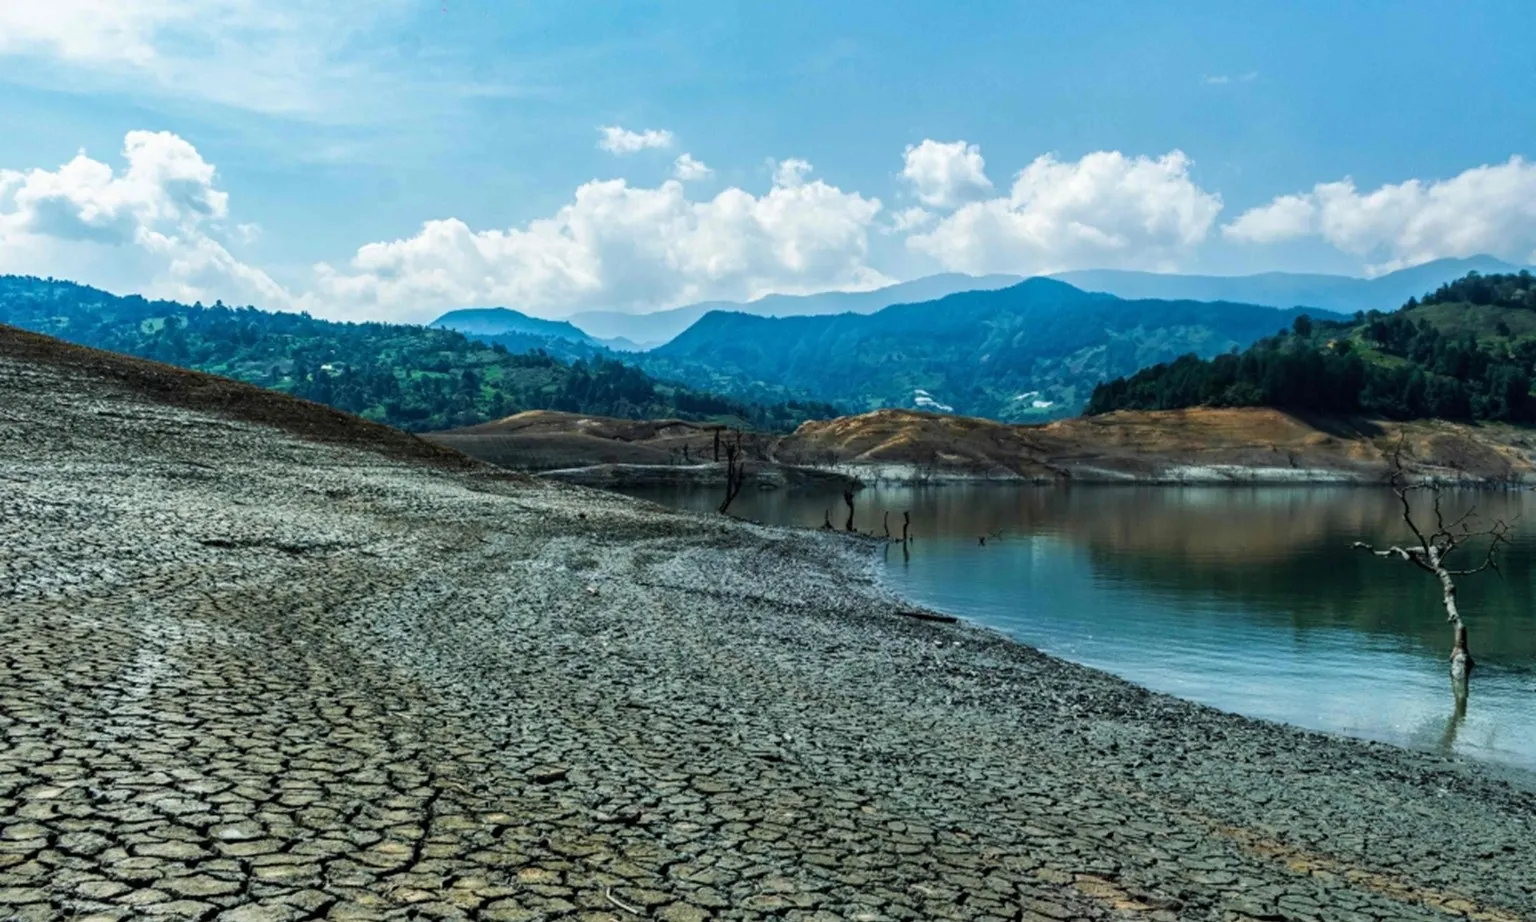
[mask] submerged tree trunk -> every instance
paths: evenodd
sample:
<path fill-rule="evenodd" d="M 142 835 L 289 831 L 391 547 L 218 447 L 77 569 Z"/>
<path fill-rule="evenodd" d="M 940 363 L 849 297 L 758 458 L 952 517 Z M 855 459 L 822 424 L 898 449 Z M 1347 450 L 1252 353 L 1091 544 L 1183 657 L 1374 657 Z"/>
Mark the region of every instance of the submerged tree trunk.
<path fill-rule="evenodd" d="M 1453 687 L 1460 685 L 1459 695 L 1464 696 L 1467 683 L 1473 670 L 1474 662 L 1468 649 L 1467 630 L 1464 624 L 1457 623 L 1455 630 L 1455 639 L 1451 657 L 1451 672 Z"/>
<path fill-rule="evenodd" d="M 852 490 L 843 490 L 843 498 L 848 510 L 845 526 L 845 531 L 850 532 L 855 532 L 855 505 L 854 494 Z"/>
<path fill-rule="evenodd" d="M 1453 631 L 1453 646 L 1450 655 L 1450 672 L 1453 690 L 1459 706 L 1464 707 L 1468 684 L 1474 665 L 1469 649 L 1467 628 L 1459 610 L 1454 577 L 1470 575 L 1491 569 L 1497 572 L 1497 550 L 1508 541 L 1510 526 L 1496 519 L 1489 527 L 1474 529 L 1469 523 L 1476 520 L 1471 510 L 1448 524 L 1442 510 L 1440 488 L 1434 484 L 1409 485 L 1405 484 L 1400 461 L 1394 458 L 1396 469 L 1391 481 L 1394 491 L 1402 505 L 1402 517 L 1417 543 L 1406 546 L 1393 546 L 1380 550 L 1363 542 L 1355 542 L 1354 547 L 1366 550 L 1378 557 L 1400 559 L 1436 577 L 1442 589 L 1442 604 Z M 1471 539 L 1485 539 L 1490 543 L 1481 565 L 1467 569 L 1450 569 L 1446 560 Z M 1408 497 L 1412 490 L 1428 490 L 1433 496 L 1433 529 L 1423 528 L 1416 522 Z"/>

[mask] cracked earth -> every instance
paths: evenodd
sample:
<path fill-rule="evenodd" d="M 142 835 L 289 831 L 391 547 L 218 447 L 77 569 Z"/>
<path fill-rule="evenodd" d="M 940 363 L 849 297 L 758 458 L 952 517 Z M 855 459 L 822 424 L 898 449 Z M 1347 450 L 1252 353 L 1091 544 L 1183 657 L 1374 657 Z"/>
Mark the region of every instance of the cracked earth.
<path fill-rule="evenodd" d="M 210 410 L 167 405 L 67 361 L 39 361 L 0 349 L 0 919 L 376 920 L 1031 920 L 1515 920 L 1536 918 L 1536 800 L 1528 783 L 1437 757 L 1267 725 L 1160 696 L 964 626 L 906 620 L 874 580 L 868 547 L 834 536 L 760 528 L 465 467 L 454 471 L 364 447 L 318 442 Z"/>

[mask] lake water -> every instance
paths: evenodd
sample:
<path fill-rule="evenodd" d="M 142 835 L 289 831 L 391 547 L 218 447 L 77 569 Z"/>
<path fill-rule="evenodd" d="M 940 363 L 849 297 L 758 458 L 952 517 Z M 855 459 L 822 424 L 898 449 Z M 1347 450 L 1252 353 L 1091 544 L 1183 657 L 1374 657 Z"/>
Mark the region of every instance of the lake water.
<path fill-rule="evenodd" d="M 1450 636 L 1434 578 L 1400 561 L 1382 560 L 1350 548 L 1351 542 L 1402 543 L 1408 539 L 1395 495 L 1366 488 L 979 487 L 868 488 L 857 495 L 857 527 L 882 535 L 886 511 L 897 535 L 903 511 L 910 512 L 914 539 L 906 554 L 898 543 L 884 551 L 888 584 L 908 599 L 996 628 L 1049 653 L 1108 671 L 1147 687 L 1254 717 L 1530 769 L 1536 764 L 1536 494 L 1514 492 L 1447 493 L 1444 509 L 1528 523 L 1501 556 L 1501 571 L 1462 578 L 1457 588 L 1476 666 L 1466 713 L 1457 716 L 1448 675 Z M 827 512 L 840 528 L 846 515 L 841 496 L 772 491 L 739 496 L 733 513 L 773 524 L 819 527 Z M 673 506 L 707 510 L 719 503 L 718 491 L 650 491 L 637 494 Z M 1477 565 L 1482 551 L 1469 549 L 1463 564 Z"/>

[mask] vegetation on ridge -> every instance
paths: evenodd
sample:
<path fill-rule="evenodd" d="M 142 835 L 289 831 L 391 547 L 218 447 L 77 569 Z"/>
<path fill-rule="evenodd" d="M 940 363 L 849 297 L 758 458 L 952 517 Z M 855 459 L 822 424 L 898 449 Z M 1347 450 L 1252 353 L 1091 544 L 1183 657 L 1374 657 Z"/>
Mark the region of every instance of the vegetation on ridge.
<path fill-rule="evenodd" d="M 714 420 L 772 430 L 791 428 L 805 419 L 837 415 L 834 407 L 809 401 L 756 405 L 658 381 L 640 370 L 603 357 L 568 363 L 539 350 L 517 355 L 500 345 L 481 343 L 455 331 L 380 323 L 339 323 L 300 314 L 150 300 L 137 296 L 122 297 L 66 281 L 15 276 L 0 277 L 0 322 L 89 346 L 222 375 L 299 396 L 399 428 L 426 431 L 471 425 L 529 409 L 549 409 L 633 419 L 672 417 L 693 420 Z"/>
<path fill-rule="evenodd" d="M 1365 312 L 1345 323 L 1296 318 L 1291 330 L 1258 342 L 1248 349 L 1204 360 L 1191 354 L 1100 385 L 1088 403 L 1088 415 L 1118 410 L 1174 409 L 1193 406 L 1239 407 L 1262 406 L 1345 415 L 1361 414 L 1394 419 L 1434 418 L 1536 422 L 1536 402 L 1529 391 L 1536 372 L 1536 277 L 1522 273 L 1484 276 L 1475 273 L 1443 285 L 1420 301 L 1412 298 L 1399 312 Z"/>
<path fill-rule="evenodd" d="M 856 413 L 889 406 L 926 409 L 1021 422 L 1037 422 L 1077 414 L 1096 383 L 1192 352 L 1208 356 L 1243 347 L 1287 324 L 1306 311 L 1221 302 L 1128 300 L 1087 292 L 1048 278 L 1032 278 L 1007 288 L 956 293 L 934 301 L 890 306 L 873 314 L 770 318 L 723 312 L 708 314 L 670 343 L 635 359 L 653 374 L 709 390 L 755 400 L 798 397 L 832 401 Z M 1313 310 L 1314 316 L 1345 317 Z"/>

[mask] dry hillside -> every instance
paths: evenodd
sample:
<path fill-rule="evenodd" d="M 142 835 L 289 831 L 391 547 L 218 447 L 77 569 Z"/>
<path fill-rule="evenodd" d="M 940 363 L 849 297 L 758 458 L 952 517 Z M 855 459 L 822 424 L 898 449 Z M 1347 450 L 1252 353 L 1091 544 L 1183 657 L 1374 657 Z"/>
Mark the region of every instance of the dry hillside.
<path fill-rule="evenodd" d="M 1407 423 L 1305 417 L 1271 409 L 1204 409 L 1114 414 L 1029 426 L 904 410 L 888 410 L 804 424 L 789 436 L 749 436 L 750 456 L 783 465 L 842 470 L 868 480 L 981 479 L 1040 482 L 1240 482 L 1244 483 L 1375 482 L 1386 479 L 1398 451 L 1412 474 L 1494 484 L 1536 478 L 1536 431 L 1504 425 L 1423 421 Z M 533 411 L 478 427 L 431 435 L 432 440 L 487 461 L 526 471 L 607 464 L 676 465 L 711 460 L 712 431 L 709 426 L 675 421 L 637 422 Z"/>

